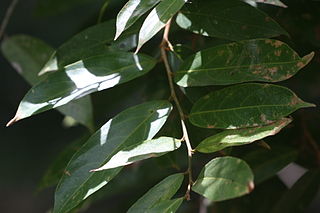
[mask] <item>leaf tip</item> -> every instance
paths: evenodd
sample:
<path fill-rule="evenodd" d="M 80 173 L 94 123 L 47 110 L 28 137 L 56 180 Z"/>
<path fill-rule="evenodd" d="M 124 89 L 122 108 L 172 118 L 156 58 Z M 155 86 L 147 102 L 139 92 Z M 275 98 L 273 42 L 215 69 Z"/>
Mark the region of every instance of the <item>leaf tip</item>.
<path fill-rule="evenodd" d="M 15 117 L 10 120 L 6 125 L 6 127 L 8 127 L 12 125 L 21 119 L 21 117 L 16 114 Z"/>
<path fill-rule="evenodd" d="M 120 33 L 117 31 L 114 38 L 114 41 L 116 41 L 119 37 L 121 33 Z"/>
<path fill-rule="evenodd" d="M 300 68 L 302 68 L 308 64 L 310 63 L 310 62 L 313 58 L 315 54 L 316 53 L 312 51 L 312 52 L 302 57 L 300 64 L 301 62 L 301 67 L 299 66 L 299 62 L 298 64 L 299 69 Z"/>
<path fill-rule="evenodd" d="M 253 181 L 250 181 L 247 186 L 248 188 L 248 192 L 251 193 L 254 189 L 255 188 L 254 183 Z"/>

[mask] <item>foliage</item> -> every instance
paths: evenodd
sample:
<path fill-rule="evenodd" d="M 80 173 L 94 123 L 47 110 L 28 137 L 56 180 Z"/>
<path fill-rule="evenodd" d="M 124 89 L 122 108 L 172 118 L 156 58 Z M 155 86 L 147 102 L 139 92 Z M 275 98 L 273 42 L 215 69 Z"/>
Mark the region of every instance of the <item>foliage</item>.
<path fill-rule="evenodd" d="M 199 195 L 209 200 L 215 208 L 227 211 L 223 203 L 250 193 L 269 184 L 266 180 L 274 179 L 278 171 L 297 159 L 297 149 L 272 143 L 272 138 L 268 138 L 269 144 L 260 140 L 289 130 L 288 126 L 296 116 L 288 117 L 297 110 L 316 106 L 305 101 L 284 85 L 275 85 L 292 77 L 309 64 L 315 53 L 310 52 L 302 57 L 286 43 L 289 33 L 278 23 L 260 8 L 287 7 L 282 1 L 196 0 L 188 2 L 184 0 L 129 0 L 118 13 L 116 20 L 107 20 L 83 30 L 55 49 L 39 39 L 25 35 L 14 35 L 3 40 L 1 48 L 4 55 L 12 65 L 33 86 L 20 102 L 15 117 L 7 123 L 7 127 L 22 119 L 56 108 L 63 114 L 72 118 L 80 124 L 86 126 L 91 135 L 89 138 L 81 136 L 60 154 L 44 176 L 39 188 L 58 183 L 52 212 L 59 213 L 76 211 L 86 202 L 100 198 L 92 196 L 106 185 L 105 196 L 117 193 L 115 180 L 120 173 L 133 174 L 133 169 L 156 180 L 166 175 L 163 180 L 151 188 L 129 208 L 128 212 L 164 212 L 189 211 L 187 205 L 194 202 Z M 319 168 L 308 171 L 291 189 L 284 192 L 282 197 L 270 207 L 275 213 L 287 208 L 290 213 L 295 207 L 290 204 L 295 202 L 301 211 L 310 203 L 319 187 Z M 105 105 L 105 111 L 112 117 L 101 126 L 95 118 L 92 94 L 99 99 L 99 92 L 108 89 L 115 99 L 107 100 L 116 107 L 116 114 Z M 59 11 L 77 4 L 89 4 L 89 1 L 61 1 Z M 150 161 L 160 162 L 151 172 L 142 166 Z M 132 82 L 130 89 L 123 87 L 122 95 L 117 94 L 117 89 Z M 131 106 L 124 110 L 119 110 L 125 102 Z M 152 85 L 153 90 L 147 91 L 142 85 Z M 143 99 L 136 104 L 135 98 L 142 94 Z M 130 185 L 144 185 L 143 179 L 135 183 Z M 160 167 L 165 167 L 164 175 L 160 171 Z M 46 1 L 50 6 L 53 1 Z M 235 206 L 239 200 L 235 199 Z"/>

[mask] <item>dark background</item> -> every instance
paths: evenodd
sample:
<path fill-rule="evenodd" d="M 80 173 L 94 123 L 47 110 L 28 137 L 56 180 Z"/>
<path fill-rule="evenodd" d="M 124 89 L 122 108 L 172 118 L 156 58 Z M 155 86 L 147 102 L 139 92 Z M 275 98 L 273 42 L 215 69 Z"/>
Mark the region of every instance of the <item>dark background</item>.
<path fill-rule="evenodd" d="M 43 113 L 21 121 L 9 128 L 5 128 L 5 124 L 13 117 L 20 101 L 30 87 L 22 77 L 18 75 L 6 60 L 0 54 L 0 95 L 1 99 L 0 110 L 0 141 L 1 145 L 0 160 L 0 212 L 8 213 L 31 212 L 45 212 L 52 207 L 54 188 L 49 189 L 36 193 L 37 185 L 41 177 L 52 160 L 72 139 L 86 131 L 84 127 L 79 126 L 68 128 L 62 126 L 63 115 L 54 110 Z M 262 9 L 275 18 L 290 34 L 292 38 L 282 38 L 302 56 L 314 50 L 316 55 L 311 64 L 301 71 L 293 78 L 282 83 L 290 88 L 306 101 L 320 105 L 320 60 L 319 56 L 320 38 L 320 1 L 289 0 L 291 1 L 284 1 L 290 8 L 284 9 L 271 6 L 263 6 Z M 103 0 L 95 0 L 88 4 L 87 0 L 75 7 L 57 9 L 54 5 L 45 7 L 48 0 L 21 0 L 17 6 L 7 28 L 5 36 L 23 33 L 42 39 L 52 46 L 57 47 L 77 32 L 95 23 L 100 9 L 103 4 Z M 320 113 L 318 108 L 298 111 L 300 112 L 293 114 L 297 121 L 304 119 L 318 144 L 320 139 L 319 128 Z M 100 201 L 91 207 L 90 212 L 105 212 L 113 206 L 117 206 L 124 199 L 134 199 L 138 197 L 132 192 L 128 191 L 123 195 L 113 197 L 106 201 Z M 300 153 L 300 161 L 306 168 L 318 166 L 314 161 L 313 151 L 308 149 Z M 105 18 L 114 17 L 125 1 L 113 0 L 104 17 Z M 1 21 L 11 0 L 0 0 L 0 15 Z M 96 109 L 103 116 L 100 121 L 106 121 L 109 116 L 101 110 L 101 106 L 96 104 Z M 143 191 L 158 181 L 160 177 L 152 180 L 139 190 Z M 312 207 L 308 212 L 315 212 L 316 207 Z M 109 96 L 107 91 L 104 96 Z"/>

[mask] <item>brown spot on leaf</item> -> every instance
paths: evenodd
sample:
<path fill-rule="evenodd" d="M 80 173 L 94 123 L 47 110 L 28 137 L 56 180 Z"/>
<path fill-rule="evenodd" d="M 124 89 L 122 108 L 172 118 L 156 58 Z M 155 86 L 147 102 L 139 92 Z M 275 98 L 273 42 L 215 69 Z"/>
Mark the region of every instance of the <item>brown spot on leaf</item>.
<path fill-rule="evenodd" d="M 271 18 L 269 17 L 265 17 L 265 21 L 268 22 L 272 21 L 271 20 Z"/>
<path fill-rule="evenodd" d="M 300 103 L 301 102 L 299 98 L 295 96 L 291 99 L 291 100 L 289 104 L 289 105 L 293 106 Z"/>
<path fill-rule="evenodd" d="M 273 121 L 267 119 L 266 115 L 265 114 L 261 114 L 260 116 L 260 120 L 264 123 L 269 124 L 273 122 Z"/>
<path fill-rule="evenodd" d="M 281 56 L 281 50 L 277 50 L 274 52 L 275 56 L 279 56 L 277 57 Z"/>
<path fill-rule="evenodd" d="M 278 68 L 276 67 L 270 67 L 272 68 L 268 68 L 269 73 L 272 75 L 276 74 L 278 70 Z"/>
<path fill-rule="evenodd" d="M 213 125 L 207 125 L 207 129 L 208 128 L 212 129 L 216 127 Z"/>
<path fill-rule="evenodd" d="M 300 69 L 304 67 L 306 65 L 301 61 L 300 60 L 297 64 L 297 67 Z"/>
<path fill-rule="evenodd" d="M 266 44 L 270 44 L 272 46 L 277 48 L 283 45 L 283 42 L 276 40 L 266 39 L 265 42 Z"/>

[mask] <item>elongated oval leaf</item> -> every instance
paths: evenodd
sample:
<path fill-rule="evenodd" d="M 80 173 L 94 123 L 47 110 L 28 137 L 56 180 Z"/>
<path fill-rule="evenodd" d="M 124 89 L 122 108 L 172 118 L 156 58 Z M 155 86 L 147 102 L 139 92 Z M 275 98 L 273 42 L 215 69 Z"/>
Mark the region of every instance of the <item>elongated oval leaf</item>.
<path fill-rule="evenodd" d="M 137 35 L 139 28 L 134 26 L 123 33 L 123 34 L 117 41 L 113 41 L 115 30 L 115 20 L 110 20 L 93 26 L 86 29 L 77 34 L 61 45 L 51 57 L 50 59 L 40 71 L 40 75 L 51 71 L 55 71 L 75 62 L 86 59 L 95 55 L 104 54 L 109 52 L 113 50 L 122 51 L 126 51 L 136 47 L 137 43 Z"/>
<path fill-rule="evenodd" d="M 116 31 L 115 40 L 120 36 L 122 32 L 131 26 L 144 14 L 149 10 L 155 6 L 161 0 L 142 0 L 144 1 L 138 0 L 129 0 L 117 15 L 116 27 Z"/>
<path fill-rule="evenodd" d="M 175 213 L 178 209 L 182 203 L 184 199 L 183 197 L 181 198 L 179 198 L 171 200 L 165 200 L 160 202 L 154 206 L 150 209 L 147 210 L 146 213 Z"/>
<path fill-rule="evenodd" d="M 136 52 L 138 52 L 141 47 L 165 26 L 169 19 L 173 17 L 182 7 L 185 4 L 186 0 L 162 0 L 150 13 L 145 20 L 140 30 L 139 35 L 139 39 L 137 48 Z"/>
<path fill-rule="evenodd" d="M 293 76 L 313 58 L 314 52 L 302 58 L 286 44 L 280 41 L 268 39 L 256 39 L 221 45 L 198 52 L 187 59 L 181 66 L 180 70 L 176 73 L 175 78 L 177 84 L 184 87 L 192 86 L 225 85 L 253 81 L 272 82 L 276 82 L 285 80 Z"/>
<path fill-rule="evenodd" d="M 274 135 L 278 133 L 281 129 L 288 125 L 292 120 L 288 118 L 284 118 L 280 120 L 266 126 L 255 127 L 251 128 L 231 130 L 226 130 L 203 140 L 196 148 L 197 151 L 205 153 L 209 153 L 219 151 L 227 147 L 234 146 L 238 146 L 248 144 L 258 140 L 260 140 L 268 136 Z"/>
<path fill-rule="evenodd" d="M 53 73 L 46 79 L 33 87 L 26 95 L 21 102 L 17 111 L 16 116 L 7 124 L 9 125 L 19 120 L 44 111 L 61 106 L 71 101 L 96 91 L 100 91 L 131 80 L 144 74 L 153 68 L 155 64 L 155 59 L 145 55 L 136 55 L 131 53 L 121 52 L 110 52 L 110 53 L 89 58 L 89 59 L 77 62 L 66 67 L 65 70 Z"/>
<path fill-rule="evenodd" d="M 159 137 L 161 138 L 151 140 L 143 141 L 142 143 L 133 145 L 129 147 L 125 147 L 117 153 L 106 163 L 101 167 L 97 169 L 91 171 L 99 171 L 114 168 L 131 164 L 135 162 L 153 157 L 158 157 L 167 153 L 173 151 L 177 149 L 181 146 L 181 141 L 173 138 L 167 137 Z"/>
<path fill-rule="evenodd" d="M 153 187 L 135 203 L 131 207 L 128 211 L 127 213 L 136 213 L 147 212 L 154 207 L 158 206 L 156 205 L 161 205 L 161 202 L 167 200 L 171 199 L 173 195 L 177 192 L 181 185 L 184 177 L 183 174 L 179 173 L 180 174 L 176 174 L 169 176 Z"/>
<path fill-rule="evenodd" d="M 176 22 L 180 27 L 205 36 L 209 36 L 232 40 L 241 40 L 255 38 L 268 38 L 277 36 L 283 34 L 287 34 L 273 19 L 261 11 L 239 0 L 214 0 L 216 1 L 209 0 L 193 1 L 192 4 L 187 4 L 186 6 L 177 17 Z"/>
<path fill-rule="evenodd" d="M 153 101 L 132 107 L 120 113 L 112 119 L 111 119 L 94 134 L 90 138 L 86 143 L 73 157 L 67 166 L 65 174 L 60 181 L 55 194 L 54 213 L 58 213 L 67 212 L 76 206 L 82 201 L 108 183 L 122 169 L 120 167 L 99 172 L 89 172 L 93 169 L 98 168 L 110 160 L 111 157 L 126 147 L 141 143 L 141 141 L 151 139 L 158 132 L 165 122 L 172 108 L 171 104 L 166 101 Z"/>
<path fill-rule="evenodd" d="M 49 45 L 38 39 L 25 35 L 17 35 L 4 40 L 1 47 L 3 53 L 7 59 L 17 71 L 30 85 L 34 85 L 47 77 L 45 76 L 38 76 L 39 71 L 47 61 L 51 55 L 55 51 Z M 91 131 L 94 127 L 93 120 L 93 113 L 91 100 L 90 95 L 77 100 L 75 100 L 57 109 L 59 111 L 63 114 L 71 117 L 81 124 L 87 126 Z"/>
<path fill-rule="evenodd" d="M 204 166 L 198 178 L 191 189 L 196 192 L 213 201 L 220 201 L 229 199 L 241 196 L 249 193 L 253 190 L 254 186 L 253 179 L 253 175 L 248 165 L 242 160 L 238 158 L 232 157 L 220 157 L 212 160 Z"/>
<path fill-rule="evenodd" d="M 284 87 L 268 84 L 263 84 L 249 83 L 229 87 L 216 91 L 212 92 L 198 100 L 193 106 L 189 117 L 191 122 L 198 127 L 211 128 L 235 129 L 260 126 L 269 124 L 286 116 L 300 108 L 315 106 L 313 104 L 307 103 L 298 98 L 292 91 Z"/>
<path fill-rule="evenodd" d="M 269 4 L 277 6 L 286 8 L 287 6 L 279 0 L 251 0 L 258 3 L 262 3 Z"/>

